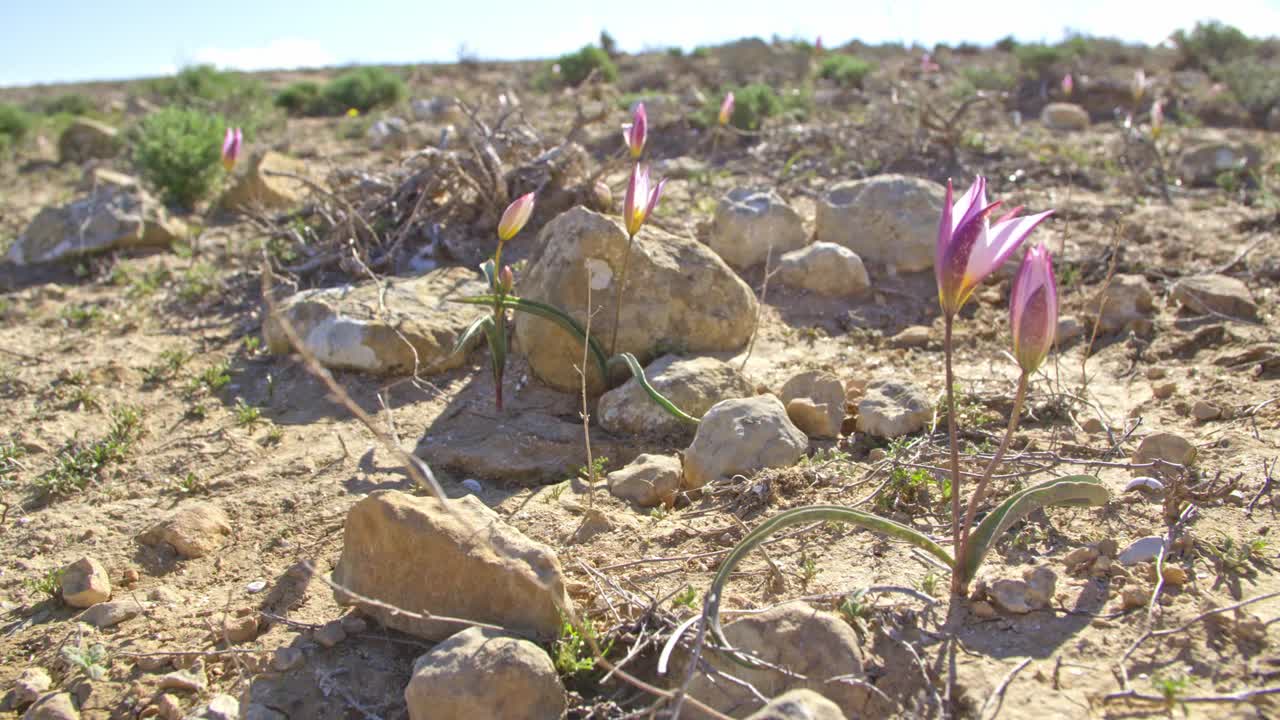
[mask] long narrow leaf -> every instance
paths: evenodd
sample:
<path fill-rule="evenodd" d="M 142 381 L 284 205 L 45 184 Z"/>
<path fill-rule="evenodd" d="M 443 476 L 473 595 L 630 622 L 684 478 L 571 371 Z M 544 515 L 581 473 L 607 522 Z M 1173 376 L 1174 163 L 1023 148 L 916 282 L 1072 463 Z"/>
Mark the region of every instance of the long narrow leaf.
<path fill-rule="evenodd" d="M 825 521 L 847 522 L 914 545 L 936 557 L 953 569 L 956 563 L 943 548 L 921 533 L 905 525 L 878 516 L 844 507 L 819 505 L 802 507 L 786 511 L 771 518 L 749 533 L 736 545 L 722 563 L 705 597 L 703 614 L 715 639 L 726 649 L 731 649 L 719 621 L 719 608 L 724 587 L 736 565 L 750 552 L 778 531 L 794 525 Z M 736 660 L 736 652 L 728 655 Z"/>
<path fill-rule="evenodd" d="M 502 327 L 495 323 L 490 323 L 485 330 L 490 351 L 495 381 L 500 384 L 502 377 L 502 373 L 505 368 L 508 344 L 505 327 Z"/>
<path fill-rule="evenodd" d="M 620 362 L 625 363 L 634 377 L 649 397 L 666 412 L 681 421 L 695 425 L 699 424 L 700 420 L 684 412 L 649 383 L 639 362 L 632 354 L 623 352 L 615 356 L 610 360 L 611 365 Z"/>
<path fill-rule="evenodd" d="M 1105 504 L 1109 498 L 1109 492 L 1098 478 L 1086 475 L 1077 475 L 1053 479 L 1016 493 L 1008 498 L 989 514 L 970 533 L 958 565 L 964 581 L 972 580 L 986 555 L 999 537 L 1012 525 L 1036 510 L 1050 505 L 1076 505 L 1095 506 Z"/>
<path fill-rule="evenodd" d="M 501 300 L 503 307 L 527 313 L 553 321 L 580 340 L 586 339 L 586 331 L 579 323 L 563 311 L 550 305 L 506 294 Z M 603 378 L 609 378 L 607 357 L 593 336 L 589 341 L 590 350 L 597 364 Z M 452 298 L 451 301 L 465 304 L 493 306 L 499 299 L 493 295 L 469 296 L 471 297 Z"/>
<path fill-rule="evenodd" d="M 492 315 L 484 315 L 479 317 L 469 325 L 457 339 L 453 348 L 450 354 L 455 354 L 465 351 L 473 339 L 480 333 L 488 333 L 487 328 L 493 325 L 493 319 Z"/>

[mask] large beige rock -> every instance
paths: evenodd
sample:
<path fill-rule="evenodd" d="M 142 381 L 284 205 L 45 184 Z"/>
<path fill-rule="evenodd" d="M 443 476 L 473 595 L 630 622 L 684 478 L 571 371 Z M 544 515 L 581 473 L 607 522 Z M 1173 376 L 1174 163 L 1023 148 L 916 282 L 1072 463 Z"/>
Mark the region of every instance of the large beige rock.
<path fill-rule="evenodd" d="M 79 720 L 81 716 L 74 704 L 70 694 L 65 692 L 49 693 L 42 697 L 22 715 L 22 720 Z"/>
<path fill-rule="evenodd" d="M 439 268 L 417 278 L 388 280 L 385 287 L 374 283 L 301 291 L 280 304 L 280 311 L 306 346 L 326 367 L 386 374 L 434 374 L 466 363 L 466 352 L 452 353 L 456 340 L 484 309 L 450 302 L 450 298 L 484 293 L 487 289 L 477 274 L 464 268 Z M 267 348 L 274 354 L 286 354 L 293 349 L 279 321 L 273 316 L 263 324 Z M 470 347 L 481 342 L 477 336 Z"/>
<path fill-rule="evenodd" d="M 632 352 L 644 363 L 666 346 L 697 353 L 734 350 L 746 344 L 755 322 L 756 300 L 750 288 L 710 249 L 692 239 L 675 236 L 649 225 L 640 231 L 632 247 L 617 341 L 617 352 Z M 522 297 L 556 306 L 583 324 L 586 318 L 588 282 L 592 286 L 593 334 L 608 353 L 613 328 L 618 277 L 627 254 L 628 240 L 623 227 L 614 219 L 576 206 L 549 222 L 540 233 L 526 273 L 518 283 Z M 516 313 L 514 337 L 536 375 L 554 388 L 575 392 L 582 381 L 575 367 L 582 363 L 582 342 L 552 322 L 526 313 Z M 604 384 L 593 362 L 588 364 L 589 388 L 598 392 Z"/>
<path fill-rule="evenodd" d="M 919 388 L 907 382 L 894 380 L 878 380 L 869 384 L 863 397 L 858 404 L 857 430 L 884 439 L 893 439 L 922 429 L 932 419 L 933 407 L 927 394 Z"/>
<path fill-rule="evenodd" d="M 651 507 L 663 503 L 669 503 L 681 487 L 683 476 L 682 464 L 679 458 L 671 456 L 650 454 L 641 454 L 634 461 L 620 469 L 608 474 L 607 481 L 610 492 L 616 497 L 633 502 L 642 507 Z"/>
<path fill-rule="evenodd" d="M 1180 280 L 1172 287 L 1172 296 L 1184 307 L 1193 313 L 1223 315 L 1233 318 L 1256 320 L 1258 316 L 1258 307 L 1247 285 L 1239 279 L 1219 274 L 1211 274 L 1188 277 Z"/>
<path fill-rule="evenodd" d="M 186 234 L 186 228 L 181 222 L 169 217 L 163 206 L 142 190 L 104 184 L 83 197 L 64 205 L 43 208 L 10 247 L 7 258 L 17 266 L 50 262 L 81 255 L 138 247 L 165 247 Z"/>
<path fill-rule="evenodd" d="M 777 397 L 767 394 L 742 399 L 726 400 L 716 404 L 703 416 L 693 441 L 684 454 L 684 475 L 686 488 L 696 489 L 716 480 L 739 474 L 749 475 L 761 469 L 790 466 L 800 459 L 808 449 L 808 437 L 788 419 L 786 410 Z"/>
<path fill-rule="evenodd" d="M 782 255 L 778 267 L 778 280 L 785 286 L 805 289 L 827 296 L 850 296 L 862 294 L 870 287 L 869 277 L 860 257 L 850 249 L 838 244 L 827 242 L 818 242 L 811 245 Z"/>
<path fill-rule="evenodd" d="M 489 629 L 473 627 L 453 635 L 422 656 L 415 662 L 412 676 L 404 694 L 410 720 L 484 719 L 489 720 L 558 720 L 567 710 L 565 695 L 554 665 L 546 652 L 536 644 Z"/>
<path fill-rule="evenodd" d="M 801 217 L 775 191 L 746 188 L 735 188 L 722 197 L 715 213 L 708 245 L 732 267 L 743 269 L 765 262 L 772 247 L 772 255 L 775 260 L 783 254 L 803 247 L 808 241 Z"/>
<path fill-rule="evenodd" d="M 1221 173 L 1257 170 L 1262 158 L 1261 148 L 1251 143 L 1236 143 L 1224 141 L 1209 141 L 1188 149 L 1179 158 L 1177 167 L 1179 176 L 1187 183 L 1200 186 L 1213 186 Z"/>
<path fill-rule="evenodd" d="M 796 689 L 784 693 L 774 698 L 765 706 L 749 716 L 746 720 L 846 720 L 846 717 L 837 705 L 816 692 L 806 689 Z"/>
<path fill-rule="evenodd" d="M 355 593 L 407 610 L 494 624 L 517 633 L 556 638 L 560 625 L 560 607 L 571 607 L 558 557 L 550 547 L 529 539 L 471 495 L 450 501 L 447 508 L 436 498 L 416 497 L 394 491 L 374 492 L 353 506 L 347 516 L 342 554 L 332 576 L 336 584 Z M 360 605 L 363 611 L 391 627 L 435 642 L 446 638 L 461 629 L 457 623 L 405 617 L 375 606 L 366 606 L 341 591 L 334 592 L 339 603 Z"/>
<path fill-rule="evenodd" d="M 280 173 L 299 177 L 310 178 L 308 168 L 302 161 L 273 151 L 267 151 L 252 157 L 245 172 L 234 179 L 232 186 L 221 197 L 221 205 L 228 210 L 254 210 L 259 208 L 274 209 L 291 207 L 300 204 L 308 191 L 306 183 L 299 179 L 273 174 Z"/>
<path fill-rule="evenodd" d="M 866 686 L 831 679 L 846 676 L 865 682 L 860 646 L 857 635 L 848 624 L 832 613 L 816 610 L 799 601 L 792 601 L 758 614 L 748 615 L 725 626 L 725 636 L 734 647 L 805 678 L 801 679 L 770 669 L 748 669 L 713 651 L 704 653 L 704 657 L 716 668 L 748 682 L 767 697 L 802 688 L 814 691 L 833 703 L 849 717 L 880 717 Z M 741 685 L 722 681 L 714 682 L 708 673 L 695 673 L 689 692 L 718 711 L 740 718 L 765 705 Z"/>
<path fill-rule="evenodd" d="M 1154 298 L 1147 280 L 1142 275 L 1126 274 L 1115 274 L 1105 290 L 1099 293 L 1091 303 L 1090 310 L 1096 312 L 1100 311 L 1099 331 L 1105 333 L 1109 333 L 1124 330 L 1140 329 L 1155 311 Z"/>
<path fill-rule="evenodd" d="M 851 249 L 864 261 L 883 264 L 906 273 L 932 269 L 939 221 L 945 198 L 945 188 L 928 180 L 904 175 L 886 174 L 861 180 L 842 182 L 831 188 L 817 205 L 816 224 L 816 241 L 837 243 Z"/>
<path fill-rule="evenodd" d="M 58 141 L 59 159 L 64 162 L 79 163 L 94 159 L 107 159 L 115 157 L 121 151 L 122 143 L 117 129 L 104 123 L 86 118 L 77 118 L 63 131 Z"/>
<path fill-rule="evenodd" d="M 1072 103 L 1056 102 L 1045 106 L 1041 113 L 1041 122 L 1048 129 L 1062 131 L 1081 131 L 1087 129 L 1090 123 L 1090 116 L 1083 107 Z"/>
<path fill-rule="evenodd" d="M 788 415 L 797 426 L 811 438 L 838 438 L 845 416 L 846 397 L 843 383 L 834 375 L 826 371 L 814 370 L 800 373 L 789 379 L 781 389 L 781 400 L 787 409 Z"/>
<path fill-rule="evenodd" d="M 646 378 L 651 386 L 687 414 L 698 419 L 716 403 L 723 400 L 754 395 L 754 387 L 738 369 L 720 360 L 709 357 L 684 358 L 667 354 L 645 367 Z M 656 436 L 691 435 L 696 426 L 673 417 L 654 402 L 634 378 L 601 396 L 596 413 L 602 427 L 616 434 L 629 436 L 638 435 Z"/>
<path fill-rule="evenodd" d="M 1167 432 L 1155 432 L 1143 438 L 1131 459 L 1134 465 L 1144 465 L 1158 460 L 1183 466 L 1190 466 L 1195 460 L 1199 451 L 1192 443 L 1179 435 Z M 1167 470 L 1159 467 L 1151 468 L 1133 468 L 1132 473 L 1136 476 L 1160 474 Z"/>
<path fill-rule="evenodd" d="M 112 588 L 107 571 L 97 559 L 85 556 L 63 568 L 60 577 L 60 587 L 63 601 L 72 607 L 85 608 L 110 599 Z"/>
<path fill-rule="evenodd" d="M 228 540 L 232 530 L 228 517 L 220 507 L 206 502 L 191 502 L 185 504 L 168 518 L 156 524 L 139 536 L 139 541 L 149 545 L 166 544 L 172 546 L 181 557 L 191 559 L 203 557 L 220 549 Z"/>

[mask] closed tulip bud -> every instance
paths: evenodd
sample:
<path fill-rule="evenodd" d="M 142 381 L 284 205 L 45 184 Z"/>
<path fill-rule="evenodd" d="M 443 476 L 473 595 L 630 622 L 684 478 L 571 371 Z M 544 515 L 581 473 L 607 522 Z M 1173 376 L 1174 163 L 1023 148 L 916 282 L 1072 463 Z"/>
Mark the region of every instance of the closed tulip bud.
<path fill-rule="evenodd" d="M 823 41 L 820 35 L 815 38 L 815 51 L 818 53 L 822 53 L 824 49 Z"/>
<path fill-rule="evenodd" d="M 1074 87 L 1074 83 L 1073 76 L 1069 73 L 1064 75 L 1061 82 L 1061 86 L 1063 94 L 1068 97 L 1072 95 Z"/>
<path fill-rule="evenodd" d="M 243 140 L 243 135 L 240 128 L 231 128 L 227 128 L 222 148 L 221 156 L 223 165 L 226 171 L 230 172 L 234 167 L 241 153 Z"/>
<path fill-rule="evenodd" d="M 605 182 L 598 180 L 593 187 L 593 192 L 596 205 L 599 210 L 603 212 L 610 212 L 613 208 L 613 195 L 611 189 Z"/>
<path fill-rule="evenodd" d="M 733 92 L 727 92 L 723 100 L 718 115 L 718 121 L 721 126 L 725 126 L 729 123 L 734 111 L 735 101 Z"/>
<path fill-rule="evenodd" d="M 1135 71 L 1133 79 L 1131 83 L 1131 91 L 1135 102 L 1140 101 L 1144 94 L 1148 83 L 1145 73 L 1143 69 L 1139 69 Z"/>
<path fill-rule="evenodd" d="M 637 159 L 642 155 L 647 139 L 647 114 L 643 102 L 637 104 L 633 116 L 633 123 L 623 125 L 624 139 L 629 149 L 632 158 Z"/>
<path fill-rule="evenodd" d="M 978 176 L 967 192 L 953 205 L 953 190 L 949 180 L 940 223 L 935 256 L 935 274 L 941 307 L 948 316 L 954 316 L 984 279 L 1004 263 L 1036 226 L 1051 214 L 1052 210 L 1020 218 L 1017 214 L 1022 208 L 1016 208 L 999 219 L 993 226 L 987 217 L 1001 202 L 987 203 L 985 178 Z"/>
<path fill-rule="evenodd" d="M 1039 368 L 1051 350 L 1054 342 L 1058 321 L 1058 300 L 1057 289 L 1050 253 L 1041 244 L 1027 251 L 1013 284 L 1010 301 L 1010 308 L 1014 355 L 1024 373 L 1030 374 Z"/>
<path fill-rule="evenodd" d="M 634 238 L 655 208 L 661 196 L 665 180 L 653 185 L 651 183 L 649 167 L 637 164 L 633 169 L 624 200 L 624 222 L 629 235 Z"/>
<path fill-rule="evenodd" d="M 1161 133 L 1164 121 L 1163 101 L 1158 100 L 1152 105 L 1151 116 L 1151 133 L 1153 139 L 1157 139 Z"/>
<path fill-rule="evenodd" d="M 504 242 L 509 240 L 519 233 L 530 217 L 534 207 L 534 193 L 531 192 L 518 198 L 507 207 L 502 216 L 498 226 L 498 237 Z"/>
<path fill-rule="evenodd" d="M 499 274 L 499 286 L 504 294 L 512 292 L 514 285 L 514 275 L 510 265 L 505 265 L 501 270 Z"/>

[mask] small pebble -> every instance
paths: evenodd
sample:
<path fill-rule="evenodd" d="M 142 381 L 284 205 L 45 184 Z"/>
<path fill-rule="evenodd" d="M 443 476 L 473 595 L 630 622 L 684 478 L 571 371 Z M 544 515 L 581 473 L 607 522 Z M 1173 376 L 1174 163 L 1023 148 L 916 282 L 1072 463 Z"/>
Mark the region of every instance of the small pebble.
<path fill-rule="evenodd" d="M 261 592 L 266 586 L 266 582 L 262 580 L 257 580 L 247 584 L 246 591 L 250 594 L 255 594 Z"/>
<path fill-rule="evenodd" d="M 1173 396 L 1176 391 L 1177 387 L 1176 383 L 1169 382 L 1157 385 L 1153 387 L 1153 394 L 1156 399 L 1167 399 Z"/>
<path fill-rule="evenodd" d="M 474 494 L 481 494 L 483 491 L 483 487 L 480 482 L 474 479 L 466 479 L 461 482 L 462 487 Z"/>
<path fill-rule="evenodd" d="M 1205 401 L 1201 400 L 1196 402 L 1192 408 L 1191 412 L 1194 418 L 1199 421 L 1204 422 L 1216 419 L 1222 416 L 1222 410 L 1217 406 Z"/>

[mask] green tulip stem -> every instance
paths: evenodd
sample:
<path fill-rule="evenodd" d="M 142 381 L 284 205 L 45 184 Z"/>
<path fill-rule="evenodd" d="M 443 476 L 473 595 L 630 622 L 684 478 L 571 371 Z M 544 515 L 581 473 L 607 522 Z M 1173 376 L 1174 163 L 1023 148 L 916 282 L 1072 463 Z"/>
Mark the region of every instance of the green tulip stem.
<path fill-rule="evenodd" d="M 946 384 L 947 416 L 950 451 L 950 467 L 952 479 L 951 497 L 952 503 L 952 535 L 954 556 L 959 558 L 962 549 L 960 533 L 960 502 L 961 478 L 959 464 L 959 452 L 957 436 L 954 390 L 953 357 L 953 335 L 954 315 L 949 313 L 945 315 L 944 331 L 945 379 Z M 952 593 L 961 594 L 960 573 L 952 572 Z"/>
<path fill-rule="evenodd" d="M 609 357 L 616 355 L 616 349 L 620 320 L 620 313 L 630 257 L 632 253 L 632 247 L 635 235 L 629 235 L 627 248 L 619 278 L 618 287 L 615 299 L 615 313 L 610 344 Z"/>
<path fill-rule="evenodd" d="M 962 545 L 968 542 L 969 534 L 976 516 L 977 510 L 985 496 L 989 484 L 995 470 L 1005 454 L 1017 427 L 1029 384 L 1029 373 L 1022 372 L 1019 379 L 1014 402 L 1005 434 L 998 448 L 986 468 L 968 505 L 962 529 Z"/>

